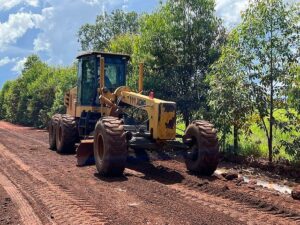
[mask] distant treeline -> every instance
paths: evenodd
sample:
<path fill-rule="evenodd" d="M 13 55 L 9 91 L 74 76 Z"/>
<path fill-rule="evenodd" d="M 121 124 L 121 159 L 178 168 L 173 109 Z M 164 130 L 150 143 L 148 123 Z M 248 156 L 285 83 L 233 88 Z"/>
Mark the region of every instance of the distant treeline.
<path fill-rule="evenodd" d="M 10 122 L 37 127 L 46 127 L 50 117 L 57 112 L 64 113 L 65 111 L 63 104 L 63 97 L 65 92 L 76 84 L 76 66 L 66 67 L 52 67 L 42 62 L 36 55 L 28 57 L 21 75 L 15 80 L 6 82 L 2 88 L 0 95 L 0 119 L 4 119 Z"/>

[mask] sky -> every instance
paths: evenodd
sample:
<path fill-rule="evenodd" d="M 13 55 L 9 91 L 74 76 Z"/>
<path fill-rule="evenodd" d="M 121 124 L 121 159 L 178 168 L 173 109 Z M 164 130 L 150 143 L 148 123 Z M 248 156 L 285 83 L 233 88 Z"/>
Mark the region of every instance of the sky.
<path fill-rule="evenodd" d="M 122 9 L 128 11 L 147 12 L 149 13 L 155 10 L 159 5 L 160 0 L 0 0 L 0 89 L 6 80 L 14 79 L 20 74 L 27 57 L 32 54 L 37 54 L 44 61 L 52 65 L 70 65 L 74 60 L 77 54 L 80 50 L 80 46 L 77 40 L 77 33 L 82 24 L 89 23 L 94 23 L 97 15 L 101 14 L 104 11 L 111 11 L 115 9 Z M 216 0 L 216 12 L 218 16 L 222 18 L 226 27 L 230 29 L 240 22 L 240 12 L 246 9 L 248 0 Z"/>

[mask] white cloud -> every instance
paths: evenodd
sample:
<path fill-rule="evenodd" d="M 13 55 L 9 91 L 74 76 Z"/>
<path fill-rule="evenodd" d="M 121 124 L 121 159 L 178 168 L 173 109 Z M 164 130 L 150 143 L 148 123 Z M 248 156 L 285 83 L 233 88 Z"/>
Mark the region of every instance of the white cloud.
<path fill-rule="evenodd" d="M 90 5 L 97 5 L 101 4 L 101 1 L 99 0 L 82 0 L 82 2 Z"/>
<path fill-rule="evenodd" d="M 40 35 L 35 39 L 34 40 L 33 44 L 34 46 L 34 51 L 36 52 L 45 51 L 49 51 L 51 46 L 51 45 L 48 40 L 43 36 L 45 35 Z"/>
<path fill-rule="evenodd" d="M 40 32 L 33 42 L 35 52 L 43 52 L 44 55 L 47 61 L 52 64 L 68 64 L 72 63 L 76 56 L 79 49 L 79 45 L 77 41 L 77 32 L 82 25 L 86 23 L 94 23 L 97 15 L 101 12 L 102 5 L 103 0 L 82 0 L 78 1 L 68 0 L 60 1 L 62 0 L 48 0 L 47 2 L 50 7 L 43 9 L 41 14 L 44 19 L 40 24 Z M 98 2 L 102 3 L 98 4 Z"/>
<path fill-rule="evenodd" d="M 0 10 L 9 10 L 16 6 L 20 4 L 25 4 L 30 6 L 37 7 L 39 4 L 39 0 L 0 0 Z"/>
<path fill-rule="evenodd" d="M 123 2 L 122 9 L 126 12 L 128 8 L 128 6 L 129 0 L 124 0 Z"/>
<path fill-rule="evenodd" d="M 236 25 L 240 22 L 241 18 L 241 12 L 245 10 L 247 8 L 248 4 L 248 0 L 216 0 L 216 9 L 217 15 L 223 19 L 224 23 L 227 28 L 230 28 Z"/>
<path fill-rule="evenodd" d="M 24 58 L 18 61 L 12 69 L 12 71 L 19 73 L 21 73 L 24 68 L 24 65 L 27 59 L 27 57 L 24 57 Z"/>
<path fill-rule="evenodd" d="M 0 67 L 14 62 L 19 58 L 10 58 L 6 56 L 7 57 L 5 57 L 1 59 L 0 60 Z"/>
<path fill-rule="evenodd" d="M 4 49 L 7 45 L 14 43 L 27 32 L 28 29 L 37 28 L 39 28 L 40 24 L 44 20 L 43 16 L 39 14 L 25 13 L 21 12 L 23 13 L 10 14 L 8 19 L 9 20 L 3 23 L 0 23 L 0 51 Z"/>
<path fill-rule="evenodd" d="M 64 64 L 71 64 L 80 50 L 77 34 L 82 25 L 88 23 L 95 23 L 96 16 L 102 13 L 102 10 L 110 10 L 118 8 L 122 8 L 127 9 L 127 6 L 131 0 L 76 0 L 78 1 L 70 0 L 45 0 L 50 7 L 42 10 L 42 15 L 44 19 L 40 27 L 41 31 L 37 38 L 41 38 L 42 41 L 46 40 L 48 49 L 46 52 L 49 64 L 58 64 L 62 62 Z M 38 47 L 36 39 L 34 46 Z M 157 0 L 150 0 L 155 1 Z"/>
<path fill-rule="evenodd" d="M 48 30 L 52 32 L 56 32 L 54 31 L 58 29 L 58 24 L 55 28 L 55 22 L 54 24 L 52 20 L 54 13 L 54 7 L 49 7 L 42 9 L 42 14 L 43 19 L 39 25 L 42 30 L 43 31 Z M 39 52 L 44 51 L 49 52 L 50 50 L 51 44 L 46 33 L 47 32 L 42 32 L 38 34 L 38 37 L 33 40 L 34 52 Z"/>
<path fill-rule="evenodd" d="M 25 0 L 25 2 L 26 2 L 30 5 L 36 7 L 39 5 L 39 0 Z"/>
<path fill-rule="evenodd" d="M 5 65 L 9 63 L 10 63 L 10 59 L 7 57 L 3 57 L 5 58 L 0 59 L 0 67 Z"/>
<path fill-rule="evenodd" d="M 245 11 L 247 8 L 249 4 L 249 0 L 216 0 L 216 9 L 217 15 L 223 19 L 226 28 L 232 28 L 239 24 L 241 21 L 241 12 Z M 284 0 L 284 2 L 289 3 L 295 3 L 300 0 Z"/>

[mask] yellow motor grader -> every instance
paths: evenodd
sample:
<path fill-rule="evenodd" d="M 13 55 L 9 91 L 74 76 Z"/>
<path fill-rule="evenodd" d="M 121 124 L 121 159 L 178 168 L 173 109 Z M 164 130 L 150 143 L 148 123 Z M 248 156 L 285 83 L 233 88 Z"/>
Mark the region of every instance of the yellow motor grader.
<path fill-rule="evenodd" d="M 185 160 L 188 171 L 202 175 L 209 175 L 213 174 L 218 164 L 219 148 L 216 131 L 209 122 L 201 120 L 193 121 L 186 129 L 184 135 L 176 135 L 176 103 L 155 98 L 152 91 L 149 95 L 143 95 L 143 64 L 140 64 L 138 94 L 126 86 L 126 70 L 130 55 L 99 52 L 86 52 L 78 56 L 78 85 L 66 93 L 64 101 L 66 108 L 66 114 L 55 114 L 49 123 L 49 148 L 63 154 L 76 152 L 78 167 L 94 162 L 100 175 L 109 176 L 115 176 L 122 175 L 126 165 L 128 149 L 143 150 L 147 149 L 158 150 L 179 148 L 185 151 Z M 182 141 L 177 140 L 182 137 Z"/>

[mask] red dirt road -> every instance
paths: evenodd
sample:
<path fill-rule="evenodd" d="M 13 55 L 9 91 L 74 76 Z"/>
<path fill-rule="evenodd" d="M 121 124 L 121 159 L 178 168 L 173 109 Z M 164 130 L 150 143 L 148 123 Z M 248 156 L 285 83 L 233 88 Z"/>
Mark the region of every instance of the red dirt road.
<path fill-rule="evenodd" d="M 285 195 L 280 195 L 261 188 L 252 189 L 245 185 L 241 185 L 234 181 L 225 181 L 217 176 L 209 177 L 197 177 L 187 173 L 184 164 L 173 159 L 167 160 L 155 160 L 150 163 L 130 161 L 125 171 L 125 175 L 120 178 L 104 178 L 97 175 L 95 165 L 81 168 L 76 167 L 76 159 L 74 155 L 60 155 L 48 149 L 48 135 L 46 131 L 13 125 L 5 122 L 0 122 L 0 224 L 123 224 L 241 224 L 300 224 L 300 203 Z M 2 210 L 4 203 L 6 208 Z"/>

